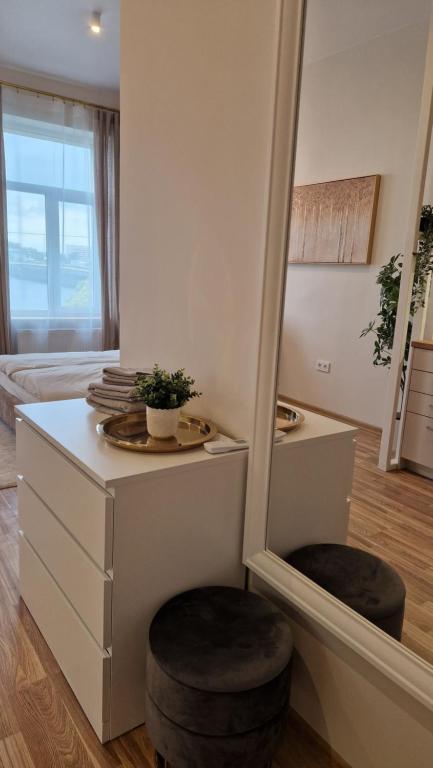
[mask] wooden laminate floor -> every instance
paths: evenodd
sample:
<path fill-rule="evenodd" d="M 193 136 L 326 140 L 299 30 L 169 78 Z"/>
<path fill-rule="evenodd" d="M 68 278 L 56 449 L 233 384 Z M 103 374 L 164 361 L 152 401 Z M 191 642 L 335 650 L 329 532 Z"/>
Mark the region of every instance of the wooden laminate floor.
<path fill-rule="evenodd" d="M 153 764 L 153 750 L 145 727 L 140 727 L 104 746 L 100 745 L 50 651 L 18 594 L 17 520 L 16 515 L 16 489 L 0 490 L 0 768 L 150 768 Z M 286 735 L 273 768 L 338 768 L 341 764 L 292 713 Z"/>
<path fill-rule="evenodd" d="M 433 664 L 433 481 L 406 471 L 382 472 L 377 467 L 380 436 L 372 431 L 360 430 L 357 443 L 348 543 L 367 550 L 379 556 L 395 567 L 405 582 L 407 590 L 405 619 L 402 640 L 404 644 L 429 662 Z"/>

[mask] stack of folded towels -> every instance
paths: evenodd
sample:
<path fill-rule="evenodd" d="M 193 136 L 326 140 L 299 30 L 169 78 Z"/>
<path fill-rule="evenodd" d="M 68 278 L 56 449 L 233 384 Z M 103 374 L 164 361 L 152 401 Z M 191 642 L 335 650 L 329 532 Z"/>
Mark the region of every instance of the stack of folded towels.
<path fill-rule="evenodd" d="M 151 374 L 151 369 L 137 371 L 134 369 L 122 367 L 108 367 L 103 369 L 103 375 L 102 380 L 89 384 L 89 393 L 87 397 L 88 404 L 98 409 L 110 413 L 128 413 L 141 411 L 145 410 L 145 405 L 138 395 L 136 388 L 139 378 Z"/>

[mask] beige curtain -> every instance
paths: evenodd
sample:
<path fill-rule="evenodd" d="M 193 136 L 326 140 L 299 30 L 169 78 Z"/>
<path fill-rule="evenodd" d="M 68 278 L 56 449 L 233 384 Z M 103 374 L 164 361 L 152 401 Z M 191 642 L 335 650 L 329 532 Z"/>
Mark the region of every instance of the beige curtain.
<path fill-rule="evenodd" d="M 0 84 L 0 354 L 10 354 L 12 351 L 12 346 L 10 322 L 9 295 L 8 264 L 7 227 L 6 196 L 6 178 L 3 130 L 2 87 Z"/>
<path fill-rule="evenodd" d="M 119 345 L 119 153 L 120 149 L 119 122 L 119 114 L 105 109 L 95 109 L 94 138 L 95 186 L 97 230 L 100 259 L 101 287 L 102 349 L 116 349 Z"/>
<path fill-rule="evenodd" d="M 88 204 L 94 195 L 94 107 L 71 103 L 60 98 L 5 86 L 3 90 L 3 131 L 7 170 L 8 200 L 10 307 L 10 322 L 13 345 L 20 353 L 93 350 L 101 348 L 101 315 L 99 251 L 97 241 L 95 206 Z M 85 260 L 76 272 L 65 267 L 75 261 L 77 256 Z M 34 265 L 28 263 L 25 250 L 33 249 Z M 26 162 L 27 151 L 33 160 Z"/>

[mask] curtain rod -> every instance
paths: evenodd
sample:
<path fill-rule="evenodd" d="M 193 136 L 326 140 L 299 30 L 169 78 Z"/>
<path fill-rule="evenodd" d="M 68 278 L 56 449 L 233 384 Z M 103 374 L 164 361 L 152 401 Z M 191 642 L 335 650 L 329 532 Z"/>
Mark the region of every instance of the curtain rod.
<path fill-rule="evenodd" d="M 104 106 L 94 103 L 79 99 L 76 99 L 58 94 L 27 86 L 20 85 L 8 82 L 0 79 L 0 86 L 3 86 L 17 90 L 20 90 L 51 98 L 62 100 L 62 101 L 78 105 L 86 106 L 111 112 L 115 112 L 120 113 L 119 109 Z"/>

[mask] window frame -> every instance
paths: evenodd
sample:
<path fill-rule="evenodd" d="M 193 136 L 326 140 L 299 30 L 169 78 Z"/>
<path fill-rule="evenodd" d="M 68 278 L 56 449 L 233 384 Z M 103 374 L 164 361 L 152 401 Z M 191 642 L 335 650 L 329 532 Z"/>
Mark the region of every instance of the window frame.
<path fill-rule="evenodd" d="M 6 179 L 6 192 L 11 191 L 37 194 L 44 198 L 45 208 L 45 230 L 47 265 L 47 310 L 20 310 L 15 314 L 11 304 L 11 311 L 13 322 L 18 325 L 22 322 L 33 321 L 37 324 L 48 322 L 62 323 L 68 325 L 75 320 L 73 327 L 79 327 L 80 323 L 92 323 L 93 328 L 100 328 L 102 323 L 101 291 L 96 216 L 95 193 L 27 182 L 12 181 Z M 88 311 L 73 308 L 69 310 L 61 305 L 61 290 L 60 283 L 61 265 L 60 212 L 62 203 L 77 203 L 91 206 L 93 213 L 92 241 L 96 270 L 100 281 L 92 279 L 92 309 Z M 18 135 L 30 135 L 26 132 L 20 133 L 17 127 L 6 132 Z M 94 152 L 93 141 L 87 145 L 77 142 L 77 146 L 88 146 Z M 57 141 L 47 136 L 46 141 Z M 64 142 L 73 145 L 74 141 Z M 34 138 L 41 138 L 38 134 Z"/>

